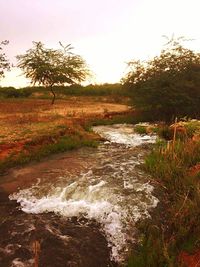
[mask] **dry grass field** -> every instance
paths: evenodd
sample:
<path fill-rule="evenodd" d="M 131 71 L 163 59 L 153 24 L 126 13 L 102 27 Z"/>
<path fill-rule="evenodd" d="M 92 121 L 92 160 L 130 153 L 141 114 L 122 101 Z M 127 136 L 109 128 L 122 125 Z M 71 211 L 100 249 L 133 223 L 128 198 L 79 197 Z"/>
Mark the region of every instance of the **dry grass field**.
<path fill-rule="evenodd" d="M 108 115 L 108 114 L 126 112 L 129 110 L 129 106 L 122 104 L 118 104 L 107 102 L 108 100 L 104 98 L 96 100 L 94 97 L 70 97 L 66 100 L 57 100 L 53 106 L 47 98 L 47 100 L 37 99 L 16 99 L 0 100 L 0 161 L 11 154 L 16 154 L 22 150 L 23 150 L 25 144 L 32 142 L 37 139 L 43 142 L 50 137 L 57 136 L 61 131 L 63 136 L 63 131 L 70 133 L 71 131 L 73 133 L 77 131 L 81 132 L 80 125 L 84 124 L 85 121 L 94 118 L 102 118 Z"/>

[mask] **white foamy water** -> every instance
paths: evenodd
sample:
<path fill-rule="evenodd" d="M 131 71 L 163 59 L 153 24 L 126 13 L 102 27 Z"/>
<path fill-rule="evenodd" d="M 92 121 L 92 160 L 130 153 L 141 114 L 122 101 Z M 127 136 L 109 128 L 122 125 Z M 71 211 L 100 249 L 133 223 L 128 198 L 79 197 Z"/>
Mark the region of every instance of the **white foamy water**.
<path fill-rule="evenodd" d="M 93 127 L 93 130 L 99 134 L 106 139 L 107 139 L 111 142 L 115 143 L 128 145 L 133 146 L 138 146 L 142 144 L 149 143 L 155 143 L 157 137 L 155 136 L 157 135 L 141 135 L 134 132 L 134 127 L 131 125 L 127 125 L 115 124 L 117 125 L 105 126 L 101 126 Z"/>
<path fill-rule="evenodd" d="M 13 260 L 11 266 L 12 267 L 32 267 L 34 265 L 34 261 L 33 259 L 25 261 L 24 263 L 24 261 L 22 262 L 20 258 L 17 258 Z"/>
<path fill-rule="evenodd" d="M 99 147 L 91 156 L 96 159 L 96 163 L 91 168 L 77 176 L 68 176 L 56 177 L 54 182 L 52 181 L 39 182 L 30 188 L 22 190 L 10 196 L 10 199 L 15 200 L 21 204 L 21 207 L 24 212 L 37 214 L 41 213 L 52 212 L 59 214 L 67 218 L 75 216 L 79 217 L 83 216 L 89 219 L 94 219 L 101 224 L 102 230 L 107 239 L 112 251 L 111 257 L 117 261 L 121 261 L 128 248 L 129 242 L 133 243 L 135 239 L 134 232 L 134 227 L 135 223 L 138 219 L 148 217 L 150 208 L 156 207 L 158 201 L 153 195 L 153 187 L 148 183 L 148 178 L 138 167 L 142 160 L 142 154 L 138 154 L 138 152 L 134 152 L 133 146 L 135 146 L 137 139 L 140 144 L 148 142 L 154 142 L 154 136 L 145 137 L 137 135 L 136 139 L 131 125 L 118 125 L 116 126 L 103 126 L 95 127 L 95 131 L 108 138 L 110 142 L 126 144 L 124 145 L 106 144 Z M 48 191 L 43 189 L 48 187 Z"/>

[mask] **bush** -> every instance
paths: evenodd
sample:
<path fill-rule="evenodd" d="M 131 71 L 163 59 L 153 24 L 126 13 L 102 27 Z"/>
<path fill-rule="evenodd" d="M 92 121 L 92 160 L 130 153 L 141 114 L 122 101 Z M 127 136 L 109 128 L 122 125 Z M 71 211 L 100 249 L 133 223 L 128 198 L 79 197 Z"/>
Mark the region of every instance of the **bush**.
<path fill-rule="evenodd" d="M 172 39 L 168 46 L 162 50 L 160 55 L 146 62 L 134 61 L 129 62 L 129 71 L 126 76 L 122 80 L 125 88 L 129 89 L 132 94 L 132 104 L 137 108 L 151 114 L 153 113 L 154 120 L 158 120 L 173 121 L 175 117 L 191 116 L 198 118 L 200 115 L 199 105 L 200 107 L 200 53 L 196 53 L 182 46 L 179 40 Z"/>
<path fill-rule="evenodd" d="M 30 96 L 31 95 L 31 91 L 30 91 L 26 89 L 17 89 L 13 87 L 2 87 L 4 88 L 0 88 L 0 97 L 3 98 L 25 98 Z"/>

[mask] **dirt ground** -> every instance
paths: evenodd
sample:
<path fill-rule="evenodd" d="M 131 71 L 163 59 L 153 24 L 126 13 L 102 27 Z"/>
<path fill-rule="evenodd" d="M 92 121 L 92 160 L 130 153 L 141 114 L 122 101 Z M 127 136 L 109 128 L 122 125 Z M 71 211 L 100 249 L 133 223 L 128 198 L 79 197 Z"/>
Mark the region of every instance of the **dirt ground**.
<path fill-rule="evenodd" d="M 72 128 L 70 129 L 76 128 L 78 122 L 88 120 L 94 118 L 103 118 L 111 114 L 125 113 L 131 109 L 127 105 L 123 104 L 112 103 L 112 99 L 108 99 L 104 97 L 100 97 L 96 98 L 92 97 L 70 97 L 66 100 L 57 100 L 53 106 L 49 99 L 16 99 L 0 100 L 0 161 L 6 157 L 11 153 L 17 153 L 21 151 L 24 144 L 33 140 L 41 136 L 52 136 L 65 127 Z"/>

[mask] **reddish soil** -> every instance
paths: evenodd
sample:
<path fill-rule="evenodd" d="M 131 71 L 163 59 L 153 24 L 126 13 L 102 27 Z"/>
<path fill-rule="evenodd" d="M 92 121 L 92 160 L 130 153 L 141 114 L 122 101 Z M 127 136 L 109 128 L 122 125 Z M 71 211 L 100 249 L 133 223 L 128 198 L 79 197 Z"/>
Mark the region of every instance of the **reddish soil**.
<path fill-rule="evenodd" d="M 179 256 L 179 261 L 181 265 L 181 266 L 188 267 L 200 267 L 200 250 L 198 251 L 194 254 L 191 255 L 185 252 L 182 252 Z"/>
<path fill-rule="evenodd" d="M 7 158 L 12 154 L 17 154 L 21 152 L 23 150 L 24 144 L 23 142 L 19 142 L 17 143 L 13 143 L 0 145 L 0 160 L 3 160 Z"/>
<path fill-rule="evenodd" d="M 189 174 L 189 175 L 194 176 L 200 173 L 200 163 L 197 164 L 191 168 L 190 167 Z"/>

